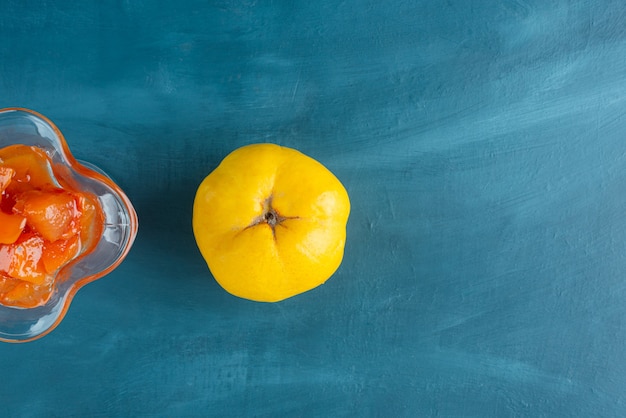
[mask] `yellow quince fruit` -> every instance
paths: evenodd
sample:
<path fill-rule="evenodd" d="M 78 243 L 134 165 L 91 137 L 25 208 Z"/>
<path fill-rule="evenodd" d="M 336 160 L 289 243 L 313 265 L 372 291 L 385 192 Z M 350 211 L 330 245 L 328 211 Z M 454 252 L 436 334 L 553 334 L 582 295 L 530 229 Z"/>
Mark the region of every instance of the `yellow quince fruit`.
<path fill-rule="evenodd" d="M 193 206 L 193 231 L 199 249 L 215 279 L 228 292 L 239 297 L 256 301 L 276 302 L 310 290 L 325 282 L 338 268 L 343 258 L 346 235 L 346 226 L 350 210 L 349 197 L 341 182 L 322 164 L 294 149 L 266 143 L 244 146 L 230 153 L 214 171 L 207 176 L 198 187 Z"/>

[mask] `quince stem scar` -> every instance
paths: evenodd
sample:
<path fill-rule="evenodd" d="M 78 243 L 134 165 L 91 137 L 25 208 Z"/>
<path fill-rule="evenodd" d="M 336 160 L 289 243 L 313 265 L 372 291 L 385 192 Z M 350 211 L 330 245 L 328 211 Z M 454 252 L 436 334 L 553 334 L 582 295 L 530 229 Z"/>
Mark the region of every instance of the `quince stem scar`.
<path fill-rule="evenodd" d="M 285 220 L 292 219 L 298 219 L 298 217 L 288 217 L 280 215 L 272 206 L 272 195 L 267 199 L 266 199 L 263 205 L 263 211 L 262 215 L 254 219 L 252 223 L 245 228 L 246 229 L 257 225 L 262 223 L 266 223 L 271 228 L 274 239 L 276 239 L 276 227 L 282 224 Z M 285 227 L 284 225 L 281 226 Z"/>

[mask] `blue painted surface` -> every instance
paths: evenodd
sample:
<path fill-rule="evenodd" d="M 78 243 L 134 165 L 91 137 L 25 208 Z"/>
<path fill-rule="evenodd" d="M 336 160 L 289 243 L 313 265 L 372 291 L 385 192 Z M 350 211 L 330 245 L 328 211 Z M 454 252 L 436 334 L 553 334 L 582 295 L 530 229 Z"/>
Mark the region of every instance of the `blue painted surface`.
<path fill-rule="evenodd" d="M 140 218 L 140 233 L 128 258 L 114 273 L 80 290 L 61 326 L 41 340 L 22 345 L 0 344 L 0 416 L 625 416 L 626 412 L 626 13 L 622 1 L 392 1 L 181 0 L 174 2 L 143 1 L 63 2 L 4 1 L 0 3 L 0 107 L 22 106 L 44 113 L 60 127 L 76 156 L 107 170 L 132 198 Z M 324 163 L 343 181 L 352 199 L 346 256 L 340 270 L 323 287 L 279 304 L 258 304 L 229 296 L 214 282 L 196 248 L 191 231 L 191 206 L 196 186 L 228 152 L 242 145 L 263 140 L 295 147 Z"/>

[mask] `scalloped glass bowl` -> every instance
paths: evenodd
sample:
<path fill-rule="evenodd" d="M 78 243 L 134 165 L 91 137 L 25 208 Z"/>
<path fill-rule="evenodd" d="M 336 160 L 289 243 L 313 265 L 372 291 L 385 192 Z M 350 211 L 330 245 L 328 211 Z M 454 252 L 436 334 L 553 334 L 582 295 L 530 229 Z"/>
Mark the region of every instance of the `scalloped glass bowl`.
<path fill-rule="evenodd" d="M 138 227 L 137 215 L 129 199 L 124 193 L 103 171 L 88 163 L 78 161 L 73 157 L 63 136 L 59 130 L 49 119 L 31 110 L 19 108 L 0 109 L 0 148 L 15 144 L 35 145 L 45 150 L 50 157 L 54 165 L 64 169 L 68 174 L 78 190 L 89 192 L 97 196 L 104 213 L 104 225 L 102 234 L 94 250 L 80 257 L 60 270 L 55 280 L 56 288 L 50 300 L 43 306 L 28 309 L 9 307 L 0 304 L 0 341 L 11 342 L 25 342 L 39 338 L 53 330 L 61 321 L 67 311 L 73 297 L 81 287 L 108 274 L 120 264 L 129 252 L 137 233 Z"/>

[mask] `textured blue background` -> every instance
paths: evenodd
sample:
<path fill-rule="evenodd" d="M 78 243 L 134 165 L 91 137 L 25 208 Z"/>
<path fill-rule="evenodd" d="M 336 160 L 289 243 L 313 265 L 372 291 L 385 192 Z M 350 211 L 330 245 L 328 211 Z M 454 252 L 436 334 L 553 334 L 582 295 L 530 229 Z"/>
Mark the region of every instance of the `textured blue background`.
<path fill-rule="evenodd" d="M 0 416 L 18 416 L 622 416 L 626 415 L 626 11 L 622 0 L 340 1 L 236 0 L 191 1 L 0 1 L 0 107 L 23 106 L 44 113 L 60 127 L 76 156 L 108 170 L 133 200 L 140 218 L 139 236 L 126 261 L 114 273 L 80 290 L 62 324 L 47 337 L 25 345 L 0 344 Z M 353 201 L 345 260 L 338 272 L 323 287 L 278 304 L 259 304 L 232 297 L 215 284 L 196 248 L 191 229 L 191 206 L 196 186 L 228 152 L 244 144 L 265 141 L 295 147 L 324 163 L 343 181 Z"/>

